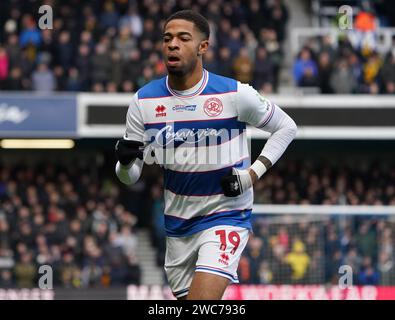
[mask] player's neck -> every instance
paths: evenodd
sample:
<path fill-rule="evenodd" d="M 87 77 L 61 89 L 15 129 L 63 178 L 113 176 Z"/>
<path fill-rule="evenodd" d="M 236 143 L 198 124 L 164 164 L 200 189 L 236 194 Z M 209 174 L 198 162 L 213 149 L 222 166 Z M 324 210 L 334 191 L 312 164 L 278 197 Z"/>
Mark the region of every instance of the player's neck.
<path fill-rule="evenodd" d="M 183 76 L 178 76 L 169 74 L 168 78 L 168 82 L 170 87 L 175 90 L 182 91 L 187 90 L 193 87 L 197 84 L 199 83 L 203 76 L 203 68 L 201 67 L 199 68 L 195 68 L 192 72 L 187 74 Z"/>

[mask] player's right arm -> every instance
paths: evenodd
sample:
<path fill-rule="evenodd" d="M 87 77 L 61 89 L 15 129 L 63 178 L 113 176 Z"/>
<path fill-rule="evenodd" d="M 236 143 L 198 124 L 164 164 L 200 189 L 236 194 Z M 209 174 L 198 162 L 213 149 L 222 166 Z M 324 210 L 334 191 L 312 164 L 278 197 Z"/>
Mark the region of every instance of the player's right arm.
<path fill-rule="evenodd" d="M 142 115 L 139 106 L 137 92 L 128 108 L 126 123 L 126 130 L 123 138 L 118 140 L 115 147 L 115 154 L 118 160 L 115 170 L 118 177 L 121 182 L 128 185 L 136 183 L 140 177 L 144 163 L 143 160 L 143 151 L 144 145 L 143 141 L 144 133 L 144 125 Z"/>
<path fill-rule="evenodd" d="M 222 187 L 226 196 L 237 196 L 253 185 L 255 181 L 259 179 L 282 155 L 295 136 L 297 131 L 297 127 L 295 123 L 281 108 L 262 96 L 252 87 L 247 84 L 238 83 L 238 92 L 235 102 L 238 113 L 238 119 L 241 121 L 271 133 L 263 149 L 258 157 L 248 170 L 242 170 L 234 168 L 229 174 L 223 177 L 221 181 Z"/>

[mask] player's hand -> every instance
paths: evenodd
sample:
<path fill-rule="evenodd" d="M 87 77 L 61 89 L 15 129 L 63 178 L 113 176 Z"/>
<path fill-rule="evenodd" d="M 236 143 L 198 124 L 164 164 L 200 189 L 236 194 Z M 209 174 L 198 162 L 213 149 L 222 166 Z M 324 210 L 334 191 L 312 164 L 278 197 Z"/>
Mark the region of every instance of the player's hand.
<path fill-rule="evenodd" d="M 233 169 L 226 175 L 221 178 L 221 185 L 225 196 L 230 197 L 235 197 L 240 195 L 254 184 L 253 183 L 249 170 L 240 170 L 235 168 L 231 168 Z"/>
<path fill-rule="evenodd" d="M 115 146 L 115 153 L 118 160 L 121 164 L 125 166 L 128 165 L 137 158 L 142 159 L 143 159 L 143 150 L 141 149 L 144 145 L 142 142 L 130 140 L 129 140 L 122 139 L 118 140 Z"/>

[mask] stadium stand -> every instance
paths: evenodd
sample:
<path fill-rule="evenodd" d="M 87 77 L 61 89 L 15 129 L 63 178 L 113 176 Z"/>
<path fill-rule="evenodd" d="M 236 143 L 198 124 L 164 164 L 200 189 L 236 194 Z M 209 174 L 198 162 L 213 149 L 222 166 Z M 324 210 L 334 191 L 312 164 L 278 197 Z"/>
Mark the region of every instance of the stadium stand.
<path fill-rule="evenodd" d="M 152 79 L 163 76 L 166 70 L 160 55 L 161 43 L 161 27 L 169 13 L 186 8 L 191 8 L 205 15 L 209 19 L 212 31 L 211 40 L 212 51 L 206 56 L 207 70 L 227 76 L 233 76 L 240 80 L 252 82 L 261 89 L 271 92 L 277 88 L 279 71 L 283 55 L 282 46 L 285 37 L 288 14 L 287 7 L 280 1 L 252 1 L 248 3 L 240 1 L 122 1 L 96 1 L 74 0 L 66 3 L 51 3 L 57 14 L 54 20 L 54 32 L 47 30 L 40 31 L 31 12 L 36 12 L 39 4 L 25 1 L 2 2 L 0 22 L 5 26 L 0 32 L 0 89 L 7 90 L 61 91 L 130 92 L 136 90 Z"/>
<path fill-rule="evenodd" d="M 157 264 L 162 266 L 164 253 L 163 198 L 163 180 L 160 176 L 160 168 L 155 166 L 145 170 L 139 190 L 132 191 L 116 182 L 111 170 L 111 158 L 106 165 L 92 169 L 81 163 L 58 163 L 43 159 L 29 164 L 2 162 L 0 166 L 0 198 L 2 205 L 0 212 L 0 251 L 1 287 L 32 287 L 36 280 L 36 266 L 48 263 L 54 266 L 55 286 L 76 288 L 117 286 L 141 282 L 141 272 L 136 251 L 138 245 L 136 233 L 136 228 L 145 224 L 151 227 L 152 242 L 157 250 Z M 303 215 L 297 217 L 265 215 L 257 215 L 254 219 L 254 232 L 240 265 L 240 278 L 242 283 L 268 283 L 287 284 L 331 283 L 335 281 L 339 265 L 346 261 L 355 267 L 355 283 L 395 284 L 395 270 L 393 266 L 394 222 L 390 216 L 347 216 L 343 217 Z M 388 161 L 362 160 L 358 166 L 338 165 L 316 160 L 302 162 L 291 159 L 279 162 L 255 188 L 255 203 L 278 204 L 304 204 L 395 205 L 395 163 Z M 366 279 L 365 271 L 373 278 Z M 143 202 L 142 194 L 149 195 Z M 143 211 L 142 206 L 148 206 L 148 211 Z M 140 218 L 147 221 L 139 222 Z"/>

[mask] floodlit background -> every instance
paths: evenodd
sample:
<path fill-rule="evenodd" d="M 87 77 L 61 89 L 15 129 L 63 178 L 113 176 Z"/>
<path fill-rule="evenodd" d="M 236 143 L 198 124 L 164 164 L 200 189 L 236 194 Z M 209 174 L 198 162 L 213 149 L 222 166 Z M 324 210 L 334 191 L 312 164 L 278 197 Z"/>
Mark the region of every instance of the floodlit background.
<path fill-rule="evenodd" d="M 151 80 L 165 75 L 166 71 L 161 55 L 161 28 L 166 17 L 177 10 L 191 8 L 201 13 L 209 20 L 211 28 L 211 48 L 203 61 L 209 71 L 250 83 L 294 118 L 299 127 L 298 136 L 280 160 L 255 186 L 254 232 L 241 259 L 238 272 L 241 284 L 229 287 L 225 299 L 395 299 L 395 267 L 394 263 L 395 217 L 395 8 L 391 1 L 252 0 L 248 1 L 200 0 L 162 1 L 102 0 L 36 1 L 8 0 L 0 3 L 0 299 L 173 299 L 164 277 L 163 178 L 159 166 L 146 166 L 139 182 L 131 187 L 120 184 L 115 175 L 114 144 L 124 131 L 127 107 L 134 92 Z M 251 128 L 251 153 L 254 160 L 268 136 Z M 54 290 L 39 290 L 39 285 L 48 274 L 39 272 L 42 265 L 50 265 Z M 47 5 L 46 10 L 38 12 L 41 5 Z M 341 290 L 339 283 L 350 286 Z"/>

